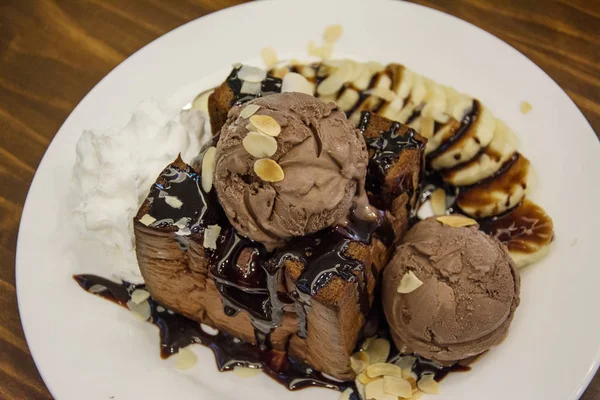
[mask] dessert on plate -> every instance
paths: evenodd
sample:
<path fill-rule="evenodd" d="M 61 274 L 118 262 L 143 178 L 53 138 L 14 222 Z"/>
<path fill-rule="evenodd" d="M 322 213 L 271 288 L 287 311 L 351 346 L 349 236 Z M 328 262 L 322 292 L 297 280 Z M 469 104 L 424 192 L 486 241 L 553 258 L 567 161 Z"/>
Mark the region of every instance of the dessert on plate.
<path fill-rule="evenodd" d="M 118 283 L 89 274 L 74 277 L 84 289 L 125 306 L 160 328 L 162 356 L 178 353 L 182 366 L 190 367 L 195 356 L 186 346 L 198 342 L 213 349 L 220 370 L 236 370 L 240 375 L 261 369 L 291 390 L 315 385 L 341 390 L 342 398 L 405 399 L 439 391 L 438 383 L 449 371 L 462 370 L 506 336 L 520 298 L 519 268 L 544 257 L 553 238 L 552 219 L 526 196 L 534 175 L 528 159 L 518 152 L 515 135 L 479 101 L 415 73 L 401 65 L 329 59 L 329 55 L 314 49 L 324 59 L 310 63 L 269 61 L 269 71 L 237 63 L 222 84 L 197 98 L 191 106 L 209 114 L 212 136 L 196 156 L 185 160 L 178 157 L 163 168 L 132 218 L 137 260 L 144 284 Z M 424 217 L 426 206 L 432 216 Z"/>

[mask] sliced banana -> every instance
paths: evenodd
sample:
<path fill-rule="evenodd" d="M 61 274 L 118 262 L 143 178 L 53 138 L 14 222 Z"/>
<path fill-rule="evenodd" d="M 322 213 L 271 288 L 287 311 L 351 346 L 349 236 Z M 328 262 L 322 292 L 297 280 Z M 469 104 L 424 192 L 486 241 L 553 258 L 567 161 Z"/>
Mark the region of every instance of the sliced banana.
<path fill-rule="evenodd" d="M 510 165 L 496 176 L 492 177 L 488 180 L 460 191 L 456 201 L 459 208 L 466 214 L 475 218 L 484 218 L 499 215 L 513 208 L 523 200 L 527 190 L 530 164 L 529 160 L 523 156 L 517 153 L 516 161 L 509 161 Z"/>
<path fill-rule="evenodd" d="M 458 132 L 454 135 L 461 135 L 451 145 L 440 154 L 434 157 L 430 162 L 433 169 L 438 170 L 447 169 L 466 162 L 472 159 L 484 148 L 490 143 L 493 137 L 496 124 L 496 119 L 488 108 L 475 100 L 472 107 L 479 107 L 478 114 L 474 119 L 465 129 L 462 125 L 460 129 L 464 129 L 464 132 Z"/>
<path fill-rule="evenodd" d="M 520 268 L 538 261 L 548 253 L 553 237 L 553 221 L 545 211 L 539 206 L 526 198 L 519 207 L 508 213 L 499 217 L 480 221 L 480 226 L 482 230 L 494 237 L 506 245 L 516 265 Z"/>
<path fill-rule="evenodd" d="M 515 135 L 506 124 L 497 119 L 493 139 L 487 147 L 478 155 L 470 161 L 448 170 L 442 171 L 442 176 L 445 181 L 455 186 L 466 186 L 474 184 L 493 175 L 514 155 L 517 150 L 517 139 Z"/>

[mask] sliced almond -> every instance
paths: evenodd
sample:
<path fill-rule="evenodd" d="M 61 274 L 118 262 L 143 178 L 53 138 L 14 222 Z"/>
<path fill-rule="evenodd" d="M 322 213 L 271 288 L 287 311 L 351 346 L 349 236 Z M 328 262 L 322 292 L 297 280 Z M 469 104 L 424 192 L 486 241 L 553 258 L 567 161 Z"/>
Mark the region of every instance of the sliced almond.
<path fill-rule="evenodd" d="M 354 381 L 358 394 L 361 400 L 366 400 L 365 386 L 357 377 Z"/>
<path fill-rule="evenodd" d="M 373 381 L 379 379 L 377 378 L 372 378 L 367 375 L 366 372 L 363 372 L 357 375 L 357 379 L 363 384 L 366 385 Z"/>
<path fill-rule="evenodd" d="M 340 394 L 339 399 L 340 400 L 350 400 L 351 396 L 353 393 L 354 392 L 352 388 L 347 388 Z"/>
<path fill-rule="evenodd" d="M 417 383 L 417 381 L 414 374 L 412 372 L 409 374 L 410 375 L 403 378 L 408 381 L 411 385 L 411 387 L 413 391 L 413 393 L 418 390 Z"/>
<path fill-rule="evenodd" d="M 126 304 L 129 310 L 139 319 L 143 321 L 148 321 L 151 316 L 151 309 L 150 305 L 148 301 L 143 301 L 138 304 L 133 301 L 134 300 L 129 300 Z"/>
<path fill-rule="evenodd" d="M 395 376 L 383 376 L 383 389 L 386 394 L 390 394 L 398 397 L 405 398 L 411 398 L 413 393 L 411 385 L 408 381 L 399 377 Z"/>
<path fill-rule="evenodd" d="M 369 356 L 370 363 L 374 364 L 378 363 L 382 363 L 386 362 L 390 352 L 390 344 L 388 340 L 381 338 L 377 338 L 370 343 L 366 351 Z"/>
<path fill-rule="evenodd" d="M 365 339 L 364 340 L 361 346 L 362 351 L 363 350 L 367 350 L 369 346 L 376 338 L 376 336 L 372 336 Z"/>
<path fill-rule="evenodd" d="M 396 292 L 403 294 L 407 294 L 412 292 L 419 288 L 423 283 L 412 271 L 408 271 L 408 272 L 404 274 L 398 287 Z"/>
<path fill-rule="evenodd" d="M 150 297 L 150 293 L 147 291 L 143 289 L 135 289 L 131 294 L 131 301 L 138 305 L 145 301 Z"/>
<path fill-rule="evenodd" d="M 399 367 L 393 364 L 387 363 L 379 363 L 375 364 L 372 364 L 367 367 L 366 372 L 369 377 L 374 378 L 381 376 L 393 376 L 401 378 L 402 376 L 402 368 Z"/>
<path fill-rule="evenodd" d="M 165 202 L 171 207 L 176 209 L 180 209 L 182 207 L 183 203 L 178 197 L 168 195 L 164 197 Z"/>
<path fill-rule="evenodd" d="M 253 368 L 237 366 L 233 368 L 233 370 L 234 374 L 242 378 L 250 378 L 255 377 L 261 373 L 261 369 L 259 368 Z"/>
<path fill-rule="evenodd" d="M 263 62 L 267 68 L 271 68 L 273 66 L 277 63 L 277 55 L 275 51 L 272 47 L 266 47 L 262 49 L 261 54 L 263 61 Z"/>
<path fill-rule="evenodd" d="M 206 150 L 202 162 L 202 187 L 204 191 L 208 193 L 212 188 L 213 183 L 215 166 L 216 162 L 216 147 L 211 147 Z"/>
<path fill-rule="evenodd" d="M 156 218 L 155 218 L 148 214 L 144 214 L 139 220 L 139 222 L 147 226 L 148 226 L 157 221 Z"/>
<path fill-rule="evenodd" d="M 240 117 L 245 119 L 249 118 L 253 115 L 260 109 L 260 105 L 252 104 L 248 104 L 250 105 L 245 106 L 240 113 Z"/>
<path fill-rule="evenodd" d="M 418 400 L 422 398 L 423 396 L 423 392 L 416 390 L 418 391 L 414 391 L 412 397 L 411 396 L 410 400 Z"/>
<path fill-rule="evenodd" d="M 326 28 L 323 34 L 323 38 L 324 42 L 329 43 L 335 43 L 341 36 L 343 32 L 343 29 L 341 25 L 337 24 L 335 25 L 331 25 Z"/>
<path fill-rule="evenodd" d="M 284 172 L 277 162 L 270 159 L 263 158 L 258 160 L 254 164 L 254 171 L 261 180 L 268 182 L 278 182 L 283 180 L 285 176 Z"/>
<path fill-rule="evenodd" d="M 260 82 L 253 82 L 243 81 L 240 91 L 241 94 L 246 94 L 255 95 L 259 94 L 262 88 L 262 83 Z"/>
<path fill-rule="evenodd" d="M 378 379 L 367 384 L 366 383 L 365 392 L 367 400 L 372 400 L 370 399 L 379 400 L 398 400 L 396 396 L 389 394 L 385 393 L 384 388 L 384 383 L 383 379 Z"/>
<path fill-rule="evenodd" d="M 197 357 L 194 352 L 187 348 L 180 348 L 176 356 L 176 369 L 183 370 L 191 368 L 195 365 L 197 361 Z"/>
<path fill-rule="evenodd" d="M 277 150 L 277 144 L 276 140 L 272 137 L 259 132 L 249 132 L 243 140 L 242 144 L 245 150 L 255 158 L 260 158 L 269 157 L 273 155 Z"/>
<path fill-rule="evenodd" d="M 260 132 L 264 134 L 269 136 L 276 137 L 281 133 L 281 127 L 275 119 L 270 116 L 266 115 L 252 115 L 250 118 L 250 123 Z"/>
<path fill-rule="evenodd" d="M 360 351 L 355 353 L 350 357 L 350 361 L 351 367 L 356 374 L 358 374 L 362 372 L 366 369 L 369 364 L 369 358 L 368 354 L 364 351 Z"/>
<path fill-rule="evenodd" d="M 446 209 L 446 193 L 444 189 L 438 188 L 432 193 L 430 198 L 431 204 L 432 209 L 434 213 L 434 215 L 439 216 L 445 215 Z"/>
<path fill-rule="evenodd" d="M 417 383 L 418 389 L 427 394 L 439 394 L 440 392 L 439 388 L 439 384 L 434 378 L 434 374 L 423 374 Z"/>
<path fill-rule="evenodd" d="M 411 378 L 412 378 L 412 372 L 413 374 L 412 368 L 402 368 L 402 378 L 408 380 Z M 416 380 L 415 383 L 416 385 Z M 414 381 L 414 378 L 413 379 Z"/>
<path fill-rule="evenodd" d="M 343 87 L 344 83 L 341 78 L 335 75 L 331 75 L 322 81 L 317 87 L 317 93 L 321 96 L 333 95 L 339 91 Z"/>
<path fill-rule="evenodd" d="M 459 215 L 443 215 L 445 216 L 440 216 L 435 219 L 445 225 L 453 227 L 464 227 L 473 225 L 477 224 L 477 221 L 471 218 L 465 216 Z"/>
<path fill-rule="evenodd" d="M 532 106 L 529 102 L 525 101 L 521 101 L 520 106 L 520 111 L 522 114 L 526 114 L 530 112 L 531 111 L 533 107 Z"/>
<path fill-rule="evenodd" d="M 249 83 L 261 83 L 266 77 L 266 71 L 260 68 L 246 65 L 243 65 L 238 72 L 237 76 L 239 79 Z"/>
<path fill-rule="evenodd" d="M 191 368 L 195 365 L 197 361 L 197 357 L 194 352 L 187 348 L 180 348 L 176 356 L 176 363 L 175 367 L 180 370 L 183 370 Z"/>
<path fill-rule="evenodd" d="M 210 225 L 205 228 L 204 232 L 203 245 L 204 248 L 217 249 L 217 240 L 219 236 L 222 228 L 218 225 Z"/>

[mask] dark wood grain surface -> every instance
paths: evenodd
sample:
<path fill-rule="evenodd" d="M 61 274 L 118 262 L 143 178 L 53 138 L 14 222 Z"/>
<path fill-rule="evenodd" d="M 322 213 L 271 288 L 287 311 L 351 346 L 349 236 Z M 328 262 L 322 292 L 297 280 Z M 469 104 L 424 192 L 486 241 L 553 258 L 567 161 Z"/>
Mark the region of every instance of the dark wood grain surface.
<path fill-rule="evenodd" d="M 16 302 L 14 260 L 18 226 L 27 191 L 41 157 L 60 126 L 82 97 L 107 73 L 132 53 L 159 36 L 186 22 L 211 12 L 241 2 L 236 0 L 0 0 L 0 399 L 52 399 L 36 369 L 23 336 Z M 506 41 L 525 54 L 552 76 L 581 109 L 596 132 L 600 132 L 600 2 L 596 0 L 513 0 L 509 1 L 465 0 L 457 1 L 435 0 L 417 0 L 421 4 L 450 13 L 477 25 Z M 584 396 L 584 400 L 600 399 L 600 379 L 597 375 Z"/>

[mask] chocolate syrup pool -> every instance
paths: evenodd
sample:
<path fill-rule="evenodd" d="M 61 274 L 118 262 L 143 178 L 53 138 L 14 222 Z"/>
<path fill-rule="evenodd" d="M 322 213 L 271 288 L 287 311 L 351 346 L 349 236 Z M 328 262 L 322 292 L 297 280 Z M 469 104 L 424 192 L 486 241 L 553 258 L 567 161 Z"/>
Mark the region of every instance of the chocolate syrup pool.
<path fill-rule="evenodd" d="M 86 291 L 115 303 L 128 309 L 133 309 L 146 302 L 150 310 L 146 320 L 159 328 L 161 358 L 165 359 L 191 344 L 200 344 L 213 350 L 218 371 L 229 371 L 237 367 L 259 368 L 278 383 L 293 391 L 309 387 L 321 387 L 341 391 L 352 389 L 351 400 L 361 400 L 354 382 L 343 382 L 332 379 L 302 362 L 289 357 L 283 352 L 244 342 L 224 332 L 205 329 L 197 322 L 163 307 L 150 297 L 137 305 L 132 301 L 132 293 L 139 289 L 145 290 L 145 285 L 138 285 L 125 282 L 118 283 L 95 275 L 73 275 L 74 280 Z M 428 360 L 416 356 L 416 361 L 413 366 L 413 371 L 418 377 L 424 374 L 433 373 L 438 381 L 442 379 L 449 373 L 470 370 L 468 366 L 458 364 L 451 367 L 441 367 Z M 375 331 L 380 338 L 389 336 L 379 307 L 373 307 L 367 325 L 376 325 Z M 392 362 L 400 356 L 397 351 L 392 351 L 389 360 Z"/>

